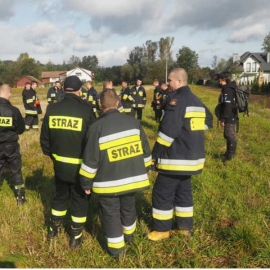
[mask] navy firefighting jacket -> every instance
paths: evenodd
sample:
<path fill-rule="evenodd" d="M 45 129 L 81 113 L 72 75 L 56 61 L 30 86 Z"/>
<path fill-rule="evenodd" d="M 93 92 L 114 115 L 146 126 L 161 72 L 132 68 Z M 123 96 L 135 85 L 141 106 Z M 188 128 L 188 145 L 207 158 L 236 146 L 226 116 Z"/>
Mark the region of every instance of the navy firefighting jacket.
<path fill-rule="evenodd" d="M 105 111 L 100 117 L 89 129 L 87 136 L 88 140 L 85 149 L 83 160 L 80 171 L 81 179 L 80 177 L 81 185 L 84 190 L 92 188 L 92 192 L 102 195 L 118 195 L 138 191 L 149 187 L 149 183 L 147 170 L 151 164 L 151 151 L 145 134 L 138 120 L 128 115 L 121 113 L 116 109 Z"/>
<path fill-rule="evenodd" d="M 165 113 L 159 128 L 158 137 L 152 152 L 153 159 L 156 159 L 156 167 L 159 172 L 178 175 L 191 175 L 201 173 L 205 162 L 204 139 L 204 130 L 212 127 L 213 116 L 205 106 L 190 90 L 188 86 L 184 86 L 169 94 L 164 109 Z"/>
<path fill-rule="evenodd" d="M 66 94 L 63 100 L 57 103 L 53 103 L 48 105 L 45 116 L 43 120 L 40 138 L 41 147 L 45 155 L 49 155 L 53 159 L 55 173 L 57 177 L 63 181 L 72 182 L 76 182 L 76 177 L 78 181 L 78 177 L 79 169 L 82 162 L 83 153 L 86 140 L 85 138 L 88 128 L 95 120 L 91 105 L 89 104 L 80 97 L 70 93 L 71 94 Z"/>

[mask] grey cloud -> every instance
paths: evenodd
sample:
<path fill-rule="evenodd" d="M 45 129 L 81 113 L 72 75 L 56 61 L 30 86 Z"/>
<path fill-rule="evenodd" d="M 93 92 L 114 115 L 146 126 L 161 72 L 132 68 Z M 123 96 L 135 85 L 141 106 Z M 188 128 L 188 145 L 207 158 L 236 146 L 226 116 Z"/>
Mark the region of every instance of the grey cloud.
<path fill-rule="evenodd" d="M 0 21 L 5 21 L 9 19 L 14 16 L 14 8 L 15 0 L 1 0 L 0 3 Z"/>

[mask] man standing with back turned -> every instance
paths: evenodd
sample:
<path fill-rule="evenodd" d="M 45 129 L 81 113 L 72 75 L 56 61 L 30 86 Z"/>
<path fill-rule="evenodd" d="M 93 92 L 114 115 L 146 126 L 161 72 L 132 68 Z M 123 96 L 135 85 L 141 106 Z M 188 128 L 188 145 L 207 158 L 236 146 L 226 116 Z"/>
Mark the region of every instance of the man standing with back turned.
<path fill-rule="evenodd" d="M 178 233 L 190 236 L 193 225 L 193 203 L 191 183 L 191 177 L 202 172 L 205 160 L 204 141 L 204 130 L 212 126 L 212 115 L 199 99 L 192 93 L 187 85 L 188 76 L 185 70 L 181 68 L 176 68 L 171 71 L 168 78 L 169 83 L 172 91 L 169 95 L 165 107 L 165 113 L 160 125 L 159 130 L 158 137 L 152 152 L 153 162 L 159 172 L 154 185 L 152 199 L 153 206 L 152 210 L 153 224 L 153 231 L 148 234 L 148 239 L 155 241 L 165 239 L 170 237 L 173 223 L 173 217 L 175 212 L 176 225 Z"/>
<path fill-rule="evenodd" d="M 77 76 L 70 76 L 65 79 L 64 86 L 65 94 L 64 99 L 57 103 L 51 104 L 48 107 L 43 121 L 40 139 L 41 146 L 44 154 L 50 156 L 54 165 L 56 193 L 53 199 L 48 237 L 48 241 L 57 236 L 57 235 L 70 203 L 71 223 L 71 233 L 70 248 L 73 249 L 80 245 L 82 241 L 82 234 L 83 226 L 86 221 L 88 202 L 88 198 L 84 191 L 80 186 L 79 179 L 79 171 L 82 160 L 85 141 L 85 136 L 89 125 L 93 123 L 95 119 L 93 114 L 91 105 L 80 98 L 82 83 Z"/>
<path fill-rule="evenodd" d="M 99 200 L 101 221 L 105 235 L 107 239 L 107 245 L 110 255 L 116 257 L 124 250 L 125 242 L 131 242 L 136 228 L 135 192 L 149 188 L 149 183 L 147 171 L 151 164 L 151 153 L 147 139 L 139 121 L 125 114 L 121 113 L 117 110 L 119 99 L 115 91 L 110 89 L 106 89 L 101 92 L 100 101 L 103 109 L 103 113 L 98 120 L 89 128 L 82 165 L 80 170 L 81 178 L 81 184 L 86 193 L 90 195 L 90 190 L 98 195 Z"/>
<path fill-rule="evenodd" d="M 9 85 L 5 84 L 0 86 L 0 179 L 1 177 L 1 172 L 5 162 L 9 165 L 10 170 L 11 174 L 11 182 L 14 186 L 14 191 L 18 206 L 25 203 L 25 191 L 24 182 L 22 177 L 21 166 L 22 166 L 21 161 L 20 147 L 18 143 L 18 134 L 22 134 L 25 129 L 25 125 L 24 120 L 18 108 L 12 106 L 9 101 L 11 94 L 11 89 Z"/>

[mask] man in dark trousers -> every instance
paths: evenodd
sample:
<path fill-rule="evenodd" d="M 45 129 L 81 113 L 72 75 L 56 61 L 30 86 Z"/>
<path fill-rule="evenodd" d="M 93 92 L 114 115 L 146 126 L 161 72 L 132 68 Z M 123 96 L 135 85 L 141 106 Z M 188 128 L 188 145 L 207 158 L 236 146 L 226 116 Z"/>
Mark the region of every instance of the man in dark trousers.
<path fill-rule="evenodd" d="M 97 108 L 98 106 L 97 102 L 97 98 L 98 94 L 96 90 L 93 86 L 91 81 L 87 81 L 86 83 L 86 87 L 88 92 L 87 93 L 87 100 L 86 98 L 87 102 L 88 102 L 92 105 L 93 111 L 97 119 L 99 117 Z"/>
<path fill-rule="evenodd" d="M 142 119 L 142 113 L 146 103 L 146 92 L 143 86 L 142 85 L 142 81 L 138 79 L 136 82 L 136 85 L 131 88 L 131 95 L 132 97 L 135 101 L 132 106 L 133 107 L 135 111 L 135 116 L 137 113 L 137 119 L 141 121 Z"/>
<path fill-rule="evenodd" d="M 151 105 L 155 114 L 155 120 L 159 121 L 161 116 L 160 113 L 160 107 L 159 96 L 161 92 L 161 88 L 159 84 L 159 82 L 156 78 L 153 82 L 153 85 L 155 88 L 153 92 L 153 100 Z"/>
<path fill-rule="evenodd" d="M 40 139 L 41 146 L 44 154 L 50 156 L 54 164 L 56 192 L 52 203 L 50 225 L 48 235 L 49 240 L 54 238 L 57 234 L 67 211 L 68 206 L 70 205 L 71 223 L 71 231 L 70 248 L 73 249 L 80 245 L 82 241 L 82 236 L 83 226 L 86 221 L 88 202 L 87 196 L 81 187 L 79 181 L 79 169 L 82 162 L 83 153 L 85 145 L 86 135 L 89 125 L 93 123 L 95 119 L 91 106 L 80 97 L 81 93 L 82 81 L 76 76 L 70 76 L 65 79 L 64 85 L 65 95 L 63 100 L 57 103 L 48 105 L 46 113 L 43 121 Z"/>
<path fill-rule="evenodd" d="M 135 101 L 131 95 L 131 91 L 127 84 L 127 82 L 123 80 L 122 83 L 122 89 L 120 95 L 122 104 L 124 108 L 124 112 L 128 115 L 135 116 L 134 108 L 132 108 L 132 106 Z"/>
<path fill-rule="evenodd" d="M 235 104 L 235 89 L 237 86 L 235 81 L 230 81 L 227 74 L 223 73 L 218 75 L 217 78 L 219 83 L 222 88 L 220 98 L 220 107 L 219 118 L 220 124 L 224 129 L 224 137 L 227 143 L 226 146 L 226 151 L 223 157 L 225 162 L 231 160 L 234 156 L 236 152 L 237 145 L 236 134 L 236 125 L 238 121 L 238 113 Z"/>
<path fill-rule="evenodd" d="M 22 97 L 25 110 L 25 128 L 28 132 L 32 126 L 33 131 L 34 130 L 38 130 L 38 113 L 36 104 L 37 98 L 36 92 L 32 87 L 31 89 L 31 85 L 28 81 L 25 85 L 25 87 L 22 93 Z"/>
<path fill-rule="evenodd" d="M 82 165 L 80 170 L 81 178 L 81 185 L 87 195 L 91 192 L 96 193 L 99 198 L 101 221 L 107 241 L 108 250 L 111 255 L 116 257 L 125 249 L 125 243 L 132 241 L 136 226 L 135 192 L 149 188 L 149 183 L 147 171 L 151 163 L 151 153 L 146 136 L 138 120 L 118 111 L 118 106 L 119 100 L 115 91 L 110 89 L 106 89 L 101 92 L 100 101 L 103 109 L 103 113 L 98 120 L 89 128 Z"/>
<path fill-rule="evenodd" d="M 22 134 L 25 129 L 25 125 L 24 120 L 18 108 L 12 106 L 9 101 L 11 94 L 11 89 L 9 85 L 5 84 L 0 86 L 0 178 L 1 178 L 2 169 L 6 161 L 9 166 L 11 174 L 11 183 L 14 187 L 14 191 L 18 206 L 25 203 L 25 190 L 24 183 L 21 170 L 21 160 L 20 147 L 18 143 L 18 134 Z"/>
<path fill-rule="evenodd" d="M 162 240 L 170 237 L 175 214 L 176 227 L 179 234 L 190 236 L 193 225 L 193 203 L 191 183 L 191 179 L 192 175 L 200 174 L 204 166 L 205 159 L 204 142 L 204 132 L 208 127 L 212 127 L 213 116 L 204 105 L 191 91 L 187 85 L 188 76 L 185 70 L 181 68 L 176 68 L 171 71 L 168 78 L 172 92 L 170 93 L 164 109 L 165 112 L 159 128 L 158 137 L 152 152 L 153 164 L 158 172 L 158 175 L 154 185 L 152 197 L 152 203 L 153 231 L 148 234 L 148 239 L 154 241 Z"/>

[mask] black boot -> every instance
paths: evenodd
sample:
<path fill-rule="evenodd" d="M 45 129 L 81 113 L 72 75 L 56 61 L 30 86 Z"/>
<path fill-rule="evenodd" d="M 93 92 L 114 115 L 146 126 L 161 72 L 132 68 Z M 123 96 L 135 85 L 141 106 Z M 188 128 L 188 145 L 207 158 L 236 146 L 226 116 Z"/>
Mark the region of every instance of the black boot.
<path fill-rule="evenodd" d="M 14 193 L 17 201 L 17 205 L 20 206 L 18 205 L 22 205 L 26 202 L 25 195 L 25 189 L 23 188 L 16 189 L 16 186 L 15 189 Z"/>
<path fill-rule="evenodd" d="M 82 234 L 83 226 L 78 228 L 73 228 L 75 227 L 71 226 L 71 235 L 70 244 L 69 242 L 70 247 L 72 250 L 81 245 L 82 241 Z"/>
<path fill-rule="evenodd" d="M 50 221 L 50 226 L 49 226 L 47 238 L 49 241 L 56 237 L 59 232 L 60 232 L 61 224 L 62 224 L 62 220 L 60 219 L 55 219 L 51 218 Z"/>

